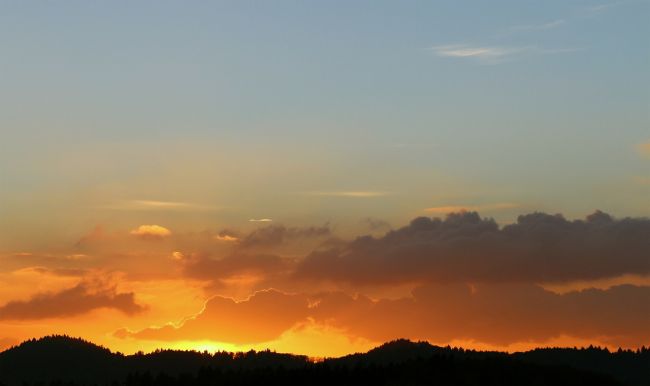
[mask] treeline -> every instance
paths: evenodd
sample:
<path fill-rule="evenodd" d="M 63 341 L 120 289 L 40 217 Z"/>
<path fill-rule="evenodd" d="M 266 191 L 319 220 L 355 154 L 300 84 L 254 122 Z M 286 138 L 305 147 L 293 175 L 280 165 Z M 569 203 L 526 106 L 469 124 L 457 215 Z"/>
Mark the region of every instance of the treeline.
<path fill-rule="evenodd" d="M 427 343 L 399 340 L 387 343 L 368 352 L 314 362 L 306 356 L 276 353 L 271 351 L 252 351 L 239 353 L 160 350 L 147 354 L 122 355 L 80 339 L 63 336 L 53 336 L 25 342 L 0 354 L 0 386 L 26 385 L 131 385 L 135 386 L 218 385 L 494 385 L 650 385 L 650 351 L 645 348 L 634 351 L 621 350 L 614 352 L 595 347 L 584 349 L 549 348 L 514 354 L 478 351 L 434 346 Z"/>

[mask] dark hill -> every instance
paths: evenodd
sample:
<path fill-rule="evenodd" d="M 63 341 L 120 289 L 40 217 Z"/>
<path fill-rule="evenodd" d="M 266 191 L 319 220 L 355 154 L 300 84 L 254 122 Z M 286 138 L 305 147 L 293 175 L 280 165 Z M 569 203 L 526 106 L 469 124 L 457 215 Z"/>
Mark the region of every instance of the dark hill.
<path fill-rule="evenodd" d="M 648 351 L 610 353 L 600 349 L 543 349 L 514 354 L 487 352 L 433 346 L 427 343 L 398 340 L 384 344 L 366 353 L 355 354 L 314 363 L 304 356 L 277 353 L 269 351 L 237 353 L 220 352 L 214 353 L 188 351 L 160 350 L 148 354 L 122 355 L 80 339 L 63 336 L 53 336 L 27 341 L 0 354 L 0 385 L 267 385 L 566 385 L 641 385 L 647 378 Z"/>
<path fill-rule="evenodd" d="M 611 375 L 627 384 L 638 385 L 650 385 L 650 350 L 643 348 L 635 352 L 627 350 L 622 350 L 612 353 L 605 349 L 591 347 L 578 349 L 572 348 L 541 348 L 526 352 L 512 354 L 513 357 L 530 363 L 545 365 L 564 365 L 579 369 L 601 372 Z"/>
<path fill-rule="evenodd" d="M 107 379 L 119 370 L 122 357 L 118 354 L 114 354 L 109 350 L 78 338 L 72 338 L 65 336 L 52 336 L 37 340 L 33 339 L 0 353 L 0 381 L 7 383 L 18 383 L 18 381 L 57 380 L 64 380 L 73 379 L 79 382 L 89 383 L 97 379 Z"/>

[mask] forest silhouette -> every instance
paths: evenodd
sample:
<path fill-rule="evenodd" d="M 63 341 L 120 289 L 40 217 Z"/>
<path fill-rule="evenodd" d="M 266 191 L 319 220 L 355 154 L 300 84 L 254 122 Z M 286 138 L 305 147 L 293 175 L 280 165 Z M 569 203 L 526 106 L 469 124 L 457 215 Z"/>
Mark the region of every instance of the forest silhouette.
<path fill-rule="evenodd" d="M 306 356 L 278 353 L 267 350 L 232 353 L 223 351 L 214 353 L 191 351 L 159 350 L 146 354 L 141 352 L 131 355 L 123 355 L 79 338 L 57 335 L 27 341 L 0 353 L 0 385 L 189 385 L 571 385 L 650 385 L 650 349 L 611 351 L 597 347 L 581 348 L 543 348 L 521 353 L 488 352 L 433 346 L 428 343 L 399 340 L 386 343 L 368 352 L 315 361 Z"/>

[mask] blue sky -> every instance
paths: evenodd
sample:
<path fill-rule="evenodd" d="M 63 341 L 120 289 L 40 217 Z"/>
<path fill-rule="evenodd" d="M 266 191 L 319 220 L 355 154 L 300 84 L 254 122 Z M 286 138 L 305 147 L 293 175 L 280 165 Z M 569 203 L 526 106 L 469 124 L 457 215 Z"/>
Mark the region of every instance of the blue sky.
<path fill-rule="evenodd" d="M 268 217 L 288 223 L 338 223 L 344 229 L 369 216 L 400 224 L 432 207 L 468 206 L 507 223 L 520 213 L 539 210 L 579 217 L 599 208 L 618 216 L 649 215 L 650 162 L 641 144 L 650 142 L 650 2 L 641 0 L 599 1 L 245 2 L 3 2 L 0 6 L 0 150 L 0 230 L 9 245 L 30 243 L 34 232 L 47 234 L 47 239 L 65 239 L 97 223 L 121 227 L 149 221 L 170 223 L 188 229 L 246 224 L 249 218 Z M 191 205 L 142 212 L 115 208 L 139 200 L 183 203 Z"/>

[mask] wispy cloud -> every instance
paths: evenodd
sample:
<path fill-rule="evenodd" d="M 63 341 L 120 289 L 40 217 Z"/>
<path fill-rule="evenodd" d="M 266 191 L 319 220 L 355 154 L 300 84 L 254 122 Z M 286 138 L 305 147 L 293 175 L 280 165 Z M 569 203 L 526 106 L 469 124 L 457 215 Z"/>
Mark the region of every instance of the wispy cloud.
<path fill-rule="evenodd" d="M 307 195 L 318 196 L 343 197 L 362 198 L 366 198 L 386 196 L 391 194 L 390 192 L 382 191 L 317 191 L 313 192 L 304 192 L 303 194 Z"/>
<path fill-rule="evenodd" d="M 182 202 L 157 201 L 154 200 L 134 200 L 129 202 L 136 206 L 154 208 L 183 208 L 192 207 L 193 204 Z"/>
<path fill-rule="evenodd" d="M 147 210 L 151 211 L 174 210 L 216 210 L 220 209 L 219 207 L 186 202 L 165 201 L 153 200 L 126 200 L 122 201 L 118 201 L 101 207 L 102 209 L 117 210 Z"/>
<path fill-rule="evenodd" d="M 510 27 L 510 31 L 536 31 L 553 29 L 565 24 L 566 22 L 563 18 L 555 20 L 540 24 L 534 24 L 518 25 Z"/>
<path fill-rule="evenodd" d="M 258 219 L 252 218 L 247 221 L 252 222 L 272 222 L 273 220 L 269 218 L 260 218 Z"/>
<path fill-rule="evenodd" d="M 621 1 L 613 1 L 587 7 L 585 11 L 589 14 L 595 14 L 600 13 L 609 9 L 625 4 L 628 1 L 619 0 Z"/>
<path fill-rule="evenodd" d="M 519 52 L 522 48 L 512 47 L 488 46 L 472 46 L 456 44 L 452 45 L 445 45 L 430 47 L 439 57 L 462 58 L 473 58 L 493 61 L 500 60 Z"/>
<path fill-rule="evenodd" d="M 422 142 L 424 143 L 396 143 L 388 145 L 388 147 L 392 148 L 403 149 L 428 149 L 438 147 L 438 145 L 437 144 Z"/>
<path fill-rule="evenodd" d="M 445 214 L 454 212 L 469 211 L 485 212 L 512 209 L 520 207 L 520 205 L 516 203 L 492 203 L 494 204 L 470 205 L 449 205 L 426 208 L 425 211 L 430 213 L 439 214 Z"/>
<path fill-rule="evenodd" d="M 582 51 L 586 48 L 579 47 L 561 48 L 544 48 L 532 47 L 530 51 L 532 53 L 544 55 L 545 54 L 555 54 L 570 53 Z"/>
<path fill-rule="evenodd" d="M 486 64 L 495 64 L 526 55 L 536 55 L 555 54 L 575 52 L 581 50 L 581 48 L 542 48 L 534 46 L 477 46 L 458 44 L 448 45 L 434 46 L 430 48 L 437 56 L 445 58 L 471 59 Z"/>

